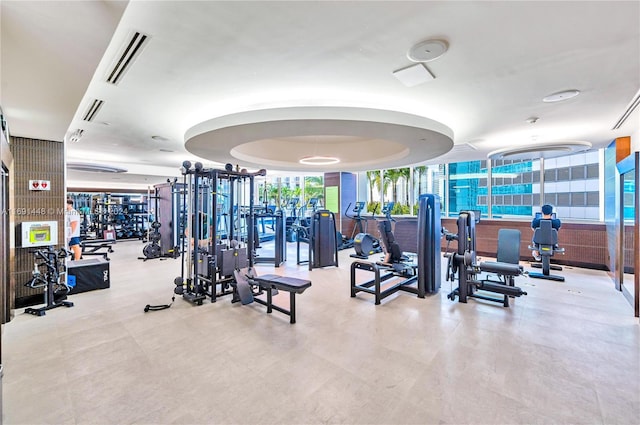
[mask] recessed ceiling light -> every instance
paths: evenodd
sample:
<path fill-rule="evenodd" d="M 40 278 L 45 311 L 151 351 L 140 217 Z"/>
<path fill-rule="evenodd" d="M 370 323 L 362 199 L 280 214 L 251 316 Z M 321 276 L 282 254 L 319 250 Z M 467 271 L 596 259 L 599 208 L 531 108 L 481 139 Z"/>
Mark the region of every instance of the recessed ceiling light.
<path fill-rule="evenodd" d="M 167 153 L 175 152 L 173 150 L 161 148 L 161 149 L 158 150 L 161 152 L 169 152 Z"/>
<path fill-rule="evenodd" d="M 408 59 L 414 62 L 427 62 L 435 59 L 443 55 L 448 49 L 448 44 L 442 40 L 425 40 L 413 46 L 407 53 Z"/>
<path fill-rule="evenodd" d="M 543 102 L 548 103 L 563 101 L 575 97 L 580 94 L 580 90 L 566 90 L 560 92 L 554 93 L 543 98 Z"/>
<path fill-rule="evenodd" d="M 308 156 L 300 159 L 299 162 L 306 165 L 330 165 L 335 164 L 340 162 L 339 158 L 335 157 L 321 156 Z"/>
<path fill-rule="evenodd" d="M 156 141 L 169 141 L 169 139 L 165 137 L 157 135 L 155 135 L 151 136 L 151 138 Z"/>

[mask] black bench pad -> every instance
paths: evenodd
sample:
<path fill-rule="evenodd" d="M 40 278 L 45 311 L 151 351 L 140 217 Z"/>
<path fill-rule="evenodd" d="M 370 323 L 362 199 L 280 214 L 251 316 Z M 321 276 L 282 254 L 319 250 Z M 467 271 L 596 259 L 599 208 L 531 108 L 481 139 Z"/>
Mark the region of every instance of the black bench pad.
<path fill-rule="evenodd" d="M 308 280 L 270 274 L 251 278 L 260 285 L 270 285 L 276 289 L 299 294 L 303 293 L 307 288 L 311 286 L 312 282 Z"/>
<path fill-rule="evenodd" d="M 497 273 L 502 275 L 511 276 L 517 276 L 523 273 L 523 269 L 521 265 L 501 262 L 481 262 L 480 265 L 480 269 L 481 271 Z"/>

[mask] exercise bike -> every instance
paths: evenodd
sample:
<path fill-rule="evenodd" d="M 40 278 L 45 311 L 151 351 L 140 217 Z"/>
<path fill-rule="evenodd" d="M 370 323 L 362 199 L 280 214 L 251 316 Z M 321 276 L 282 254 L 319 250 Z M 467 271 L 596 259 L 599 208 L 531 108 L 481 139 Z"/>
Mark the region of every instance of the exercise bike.
<path fill-rule="evenodd" d="M 46 249 L 33 251 L 35 259 L 34 263 L 33 278 L 24 285 L 34 289 L 44 287 L 44 306 L 39 308 L 29 308 L 25 309 L 25 313 L 40 316 L 44 316 L 47 310 L 63 306 L 66 307 L 74 307 L 72 302 L 66 301 L 70 288 L 66 281 L 66 267 L 64 263 L 65 259 L 73 253 L 63 248 L 56 250 L 51 246 Z"/>

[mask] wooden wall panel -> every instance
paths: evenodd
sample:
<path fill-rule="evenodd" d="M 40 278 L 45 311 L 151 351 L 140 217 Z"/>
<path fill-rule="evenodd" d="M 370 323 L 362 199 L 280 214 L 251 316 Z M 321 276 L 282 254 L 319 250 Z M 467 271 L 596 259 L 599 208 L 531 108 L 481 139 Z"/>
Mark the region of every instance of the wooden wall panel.
<path fill-rule="evenodd" d="M 565 265 L 595 269 L 606 270 L 607 264 L 607 232 L 604 224 L 563 223 L 562 227 L 559 233 L 559 245 L 565 249 L 565 254 L 553 256 L 552 262 Z M 505 228 L 521 230 L 520 260 L 524 261 L 532 260 L 531 251 L 528 247 L 530 245 L 533 234 L 529 221 L 489 220 L 482 220 L 476 227 L 476 248 L 478 256 L 495 257 L 497 250 L 497 238 L 499 229 Z M 414 238 L 417 233 L 417 220 L 413 218 L 397 218 L 398 222 L 403 222 L 402 231 L 395 234 L 396 240 L 403 251 L 411 251 L 410 247 L 417 246 Z M 457 233 L 457 218 L 442 218 L 442 226 L 453 233 Z M 442 251 L 445 252 L 447 241 L 443 237 L 441 243 Z M 372 231 L 374 226 L 370 226 L 370 234 L 379 238 L 378 231 Z M 456 242 L 451 242 L 449 249 L 453 251 L 457 246 Z M 411 232 L 408 228 L 412 222 L 415 227 L 415 231 Z"/>
<path fill-rule="evenodd" d="M 64 215 L 65 205 L 65 190 L 64 143 L 26 138 L 12 137 L 11 148 L 14 160 L 14 204 L 12 213 L 15 219 L 14 233 L 18 231 L 20 223 L 30 221 L 58 221 L 58 247 L 65 245 L 65 222 Z M 29 253 L 28 249 L 16 247 L 15 268 L 12 272 L 12 276 L 16 283 L 16 299 L 25 298 L 42 292 L 25 287 L 24 283 L 30 280 L 33 267 L 33 254 Z M 40 180 L 49 180 L 51 185 L 50 191 L 33 191 L 29 190 L 28 182 L 35 179 Z"/>
<path fill-rule="evenodd" d="M 557 255 L 553 257 L 552 262 L 560 264 L 607 270 L 607 232 L 604 224 L 571 223 L 563 222 L 562 227 L 558 234 L 559 245 L 566 250 L 564 255 Z M 533 232 L 530 227 L 530 222 L 526 221 L 491 220 L 482 220 L 476 227 L 476 248 L 479 255 L 490 256 L 495 256 L 497 249 L 497 238 L 498 230 L 502 228 L 519 229 L 521 233 L 520 260 L 532 260 L 532 254 L 528 247 L 531 243 Z M 445 228 L 457 233 L 456 218 L 447 218 L 442 220 Z M 442 241 L 445 246 L 446 242 Z"/>

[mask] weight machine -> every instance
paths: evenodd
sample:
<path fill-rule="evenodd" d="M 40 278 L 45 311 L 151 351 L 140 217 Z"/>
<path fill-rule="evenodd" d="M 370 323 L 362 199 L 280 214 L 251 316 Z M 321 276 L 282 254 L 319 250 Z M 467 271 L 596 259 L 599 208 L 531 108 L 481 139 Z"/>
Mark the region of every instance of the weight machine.
<path fill-rule="evenodd" d="M 214 303 L 219 296 L 234 294 L 234 302 L 237 298 L 235 284 L 234 271 L 253 267 L 255 256 L 255 223 L 254 208 L 255 176 L 266 176 L 266 169 L 252 172 L 227 164 L 224 170 L 216 169 L 205 169 L 199 161 L 193 165 L 188 161 L 184 161 L 182 166 L 183 182 L 185 188 L 186 224 L 184 235 L 187 249 L 183 250 L 181 275 L 175 278 L 175 294 L 180 295 L 187 301 L 200 306 L 208 296 Z M 223 226 L 227 231 L 223 234 L 219 233 L 221 220 L 225 221 Z M 248 206 L 243 206 L 242 203 L 248 191 Z"/>
<path fill-rule="evenodd" d="M 465 303 L 469 297 L 495 302 L 502 303 L 504 307 L 509 307 L 509 297 L 518 297 L 528 294 L 519 287 L 514 286 L 513 278 L 524 273 L 522 267 L 518 264 L 499 262 L 483 262 L 478 265 L 476 261 L 476 238 L 475 226 L 479 220 L 474 211 L 461 211 L 457 220 L 458 234 L 444 233 L 448 242 L 457 241 L 457 252 L 446 252 L 444 256 L 448 258 L 447 273 L 447 280 L 458 280 L 459 286 L 446 296 L 453 301 L 457 295 L 460 302 Z M 504 278 L 504 283 L 478 279 L 479 272 L 494 273 Z M 502 298 L 483 295 L 477 292 L 479 290 L 500 294 Z"/>
<path fill-rule="evenodd" d="M 417 261 L 410 262 L 408 257 L 404 256 L 395 240 L 392 230 L 392 222 L 390 218 L 378 222 L 382 243 L 385 248 L 385 261 L 374 263 L 367 261 L 354 261 L 351 266 L 351 297 L 356 297 L 356 293 L 363 292 L 375 295 L 375 305 L 381 304 L 381 300 L 399 291 L 409 292 L 415 294 L 420 298 L 425 298 L 426 294 L 438 292 L 441 286 L 440 245 L 441 234 L 440 201 L 438 195 L 426 194 L 420 196 L 417 235 Z M 370 272 L 374 274 L 373 279 L 363 282 L 358 282 L 357 275 L 357 270 Z M 384 290 L 382 285 L 388 285 Z"/>

